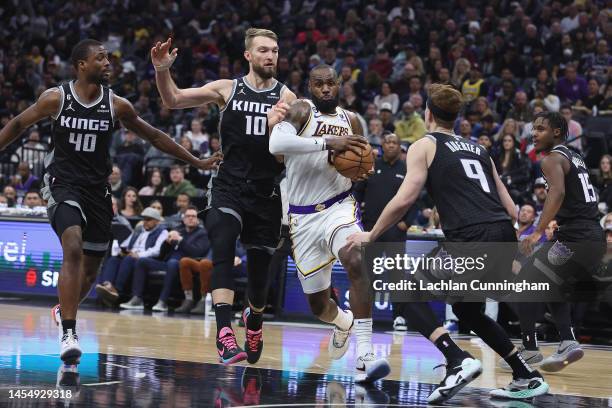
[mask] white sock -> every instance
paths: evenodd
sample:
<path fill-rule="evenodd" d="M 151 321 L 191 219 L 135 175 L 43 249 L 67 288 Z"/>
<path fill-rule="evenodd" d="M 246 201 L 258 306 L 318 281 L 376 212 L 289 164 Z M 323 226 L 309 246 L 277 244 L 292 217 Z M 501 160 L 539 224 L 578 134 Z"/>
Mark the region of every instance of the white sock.
<path fill-rule="evenodd" d="M 193 300 L 193 291 L 191 290 L 186 290 L 184 291 L 186 300 Z"/>
<path fill-rule="evenodd" d="M 353 328 L 357 341 L 357 356 L 363 356 L 368 353 L 372 353 L 372 318 L 366 318 L 364 319 L 355 319 L 354 321 L 355 323 Z"/>
<path fill-rule="evenodd" d="M 350 330 L 349 329 L 353 323 L 353 320 L 349 314 L 339 307 L 338 308 L 338 313 L 336 317 L 331 323 L 335 325 L 340 329 L 344 331 Z"/>

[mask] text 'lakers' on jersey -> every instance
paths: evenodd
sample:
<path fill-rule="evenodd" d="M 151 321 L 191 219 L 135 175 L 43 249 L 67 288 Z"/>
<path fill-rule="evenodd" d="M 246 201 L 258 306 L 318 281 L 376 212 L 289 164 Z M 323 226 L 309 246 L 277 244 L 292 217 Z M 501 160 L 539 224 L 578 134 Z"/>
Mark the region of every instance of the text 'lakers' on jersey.
<path fill-rule="evenodd" d="M 235 177 L 252 180 L 259 180 L 272 179 L 282 172 L 283 167 L 269 151 L 269 133 L 266 114 L 280 99 L 284 85 L 276 80 L 271 88 L 258 90 L 254 88 L 242 77 L 234 81 L 232 93 L 221 113 L 219 125 L 219 131 L 224 158 L 219 170 L 218 175 L 228 174 Z"/>
<path fill-rule="evenodd" d="M 492 163 L 488 152 L 481 146 L 458 136 L 435 132 L 426 136 L 437 143 L 435 156 L 429 168 L 426 186 L 429 193 L 433 199 L 440 215 L 441 226 L 444 231 L 452 231 L 472 225 L 506 220 L 510 219 L 500 200 L 493 175 Z"/>
<path fill-rule="evenodd" d="M 590 181 L 588 169 L 583 159 L 579 154 L 565 146 L 560 145 L 552 149 L 551 153 L 559 153 L 570 161 L 570 169 L 568 173 L 565 177 L 565 195 L 561 207 L 557 213 L 556 218 L 559 225 L 566 224 L 573 221 L 579 221 L 590 220 L 597 221 L 599 217 L 598 212 L 598 197 L 595 189 L 592 185 Z"/>
<path fill-rule="evenodd" d="M 350 189 L 352 184 L 350 180 L 336 171 L 332 161 L 330 151 L 317 152 L 302 154 L 285 155 L 285 164 L 287 169 L 288 199 L 291 205 L 310 205 L 323 202 L 340 194 Z M 318 111 L 311 101 L 305 100 L 311 106 L 310 115 L 307 122 L 298 134 L 302 137 L 345 136 L 353 134 L 348 113 L 337 106 L 335 114 L 324 114 Z"/>
<path fill-rule="evenodd" d="M 53 125 L 52 138 L 53 149 L 45 158 L 44 164 L 47 172 L 58 182 L 84 186 L 105 184 L 112 170 L 112 164 L 109 151 L 115 126 L 113 114 L 112 91 L 108 88 L 100 86 L 100 96 L 89 105 L 78 99 L 72 81 L 59 86 L 62 98 L 61 106 L 58 115 L 53 118 Z"/>

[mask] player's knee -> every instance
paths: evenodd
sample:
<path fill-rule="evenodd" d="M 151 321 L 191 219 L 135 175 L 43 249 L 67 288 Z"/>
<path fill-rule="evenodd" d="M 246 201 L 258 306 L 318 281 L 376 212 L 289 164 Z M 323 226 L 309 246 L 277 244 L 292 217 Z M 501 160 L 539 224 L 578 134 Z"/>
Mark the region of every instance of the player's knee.
<path fill-rule="evenodd" d="M 80 263 L 82 258 L 82 241 L 80 235 L 74 234 L 69 234 L 69 236 L 67 231 L 63 236 L 62 244 L 63 252 L 63 256 L 64 262 L 73 263 Z"/>
<path fill-rule="evenodd" d="M 350 279 L 359 279 L 362 277 L 361 262 L 361 253 L 357 250 L 348 250 L 344 247 L 339 254 L 340 260 L 343 266 L 349 275 Z"/>

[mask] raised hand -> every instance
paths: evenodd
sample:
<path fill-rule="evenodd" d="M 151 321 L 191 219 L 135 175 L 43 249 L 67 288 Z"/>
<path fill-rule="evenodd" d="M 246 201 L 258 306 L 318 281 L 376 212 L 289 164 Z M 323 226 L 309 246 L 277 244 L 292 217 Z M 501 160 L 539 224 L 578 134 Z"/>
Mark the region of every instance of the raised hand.
<path fill-rule="evenodd" d="M 171 50 L 173 51 L 169 52 L 172 44 L 172 38 L 168 38 L 164 43 L 158 42 L 156 44 L 151 50 L 151 59 L 156 71 L 160 71 L 167 70 L 170 68 L 177 56 L 178 51 L 177 47 Z"/>
<path fill-rule="evenodd" d="M 223 158 L 223 154 L 220 152 L 215 152 L 211 157 L 204 159 L 200 159 L 195 166 L 199 169 L 204 170 L 218 169 L 218 164 Z"/>

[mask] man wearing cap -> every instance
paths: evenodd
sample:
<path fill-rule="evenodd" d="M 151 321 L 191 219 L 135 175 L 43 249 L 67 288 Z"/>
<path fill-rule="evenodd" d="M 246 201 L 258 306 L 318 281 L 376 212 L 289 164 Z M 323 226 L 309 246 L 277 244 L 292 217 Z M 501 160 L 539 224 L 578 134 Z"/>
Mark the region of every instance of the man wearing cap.
<path fill-rule="evenodd" d="M 143 299 L 145 284 L 150 271 L 166 271 L 163 286 L 158 302 L 153 306 L 152 311 L 164 312 L 168 310 L 167 302 L 174 284 L 177 282 L 179 274 L 179 264 L 182 257 L 201 258 L 206 256 L 210 248 L 210 244 L 206 230 L 199 223 L 197 206 L 188 206 L 185 210 L 182 219 L 182 224 L 168 233 L 160 248 L 159 256 L 139 257 L 135 264 L 132 285 L 132 298 L 128 302 L 120 304 L 121 309 L 144 309 Z M 212 261 L 209 261 L 208 280 L 212 271 Z"/>
<path fill-rule="evenodd" d="M 103 283 L 96 285 L 96 293 L 108 304 L 112 305 L 116 304 L 120 293 L 124 291 L 134 269 L 136 262 L 139 258 L 152 257 L 156 257 L 159 255 L 161 246 L 168 236 L 168 231 L 159 224 L 162 219 L 159 211 L 150 207 L 146 207 L 141 214 L 143 221 L 125 241 L 120 244 L 120 251 L 107 259 L 104 264 L 102 270 L 102 279 Z"/>
<path fill-rule="evenodd" d="M 533 200 L 536 210 L 537 216 L 538 218 L 543 209 L 545 201 L 547 196 L 546 183 L 545 179 L 542 177 L 540 177 L 535 180 L 533 190 Z"/>
<path fill-rule="evenodd" d="M 379 116 L 384 130 L 390 132 L 394 132 L 395 130 L 392 107 L 391 103 L 385 101 L 381 106 Z"/>

